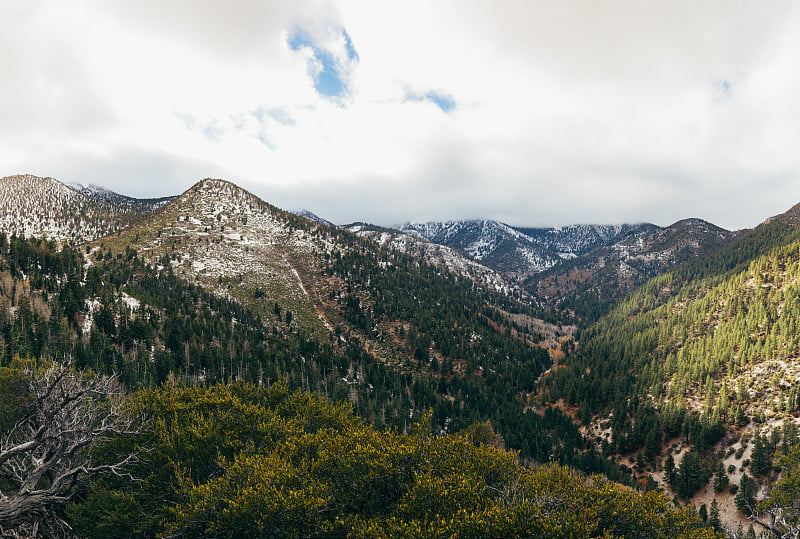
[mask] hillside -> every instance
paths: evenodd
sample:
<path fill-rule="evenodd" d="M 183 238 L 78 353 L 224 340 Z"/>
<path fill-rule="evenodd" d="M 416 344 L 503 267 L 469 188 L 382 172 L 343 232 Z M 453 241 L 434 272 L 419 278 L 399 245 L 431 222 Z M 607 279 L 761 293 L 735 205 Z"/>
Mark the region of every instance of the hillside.
<path fill-rule="evenodd" d="M 334 227 L 338 225 L 336 225 L 330 221 L 319 216 L 308 210 L 301 210 L 293 212 L 293 213 L 310 221 L 313 221 L 326 226 Z"/>
<path fill-rule="evenodd" d="M 582 451 L 582 441 L 566 418 L 558 414 L 541 417 L 529 407 L 529 395 L 537 378 L 550 364 L 549 348 L 558 348 L 572 330 L 544 324 L 530 307 L 459 276 L 340 229 L 324 226 L 271 206 L 233 184 L 220 180 L 204 180 L 153 214 L 118 235 L 97 240 L 90 245 L 90 264 L 99 265 L 134 253 L 152 272 L 166 272 L 220 299 L 234 301 L 264 324 L 266 332 L 278 338 L 301 339 L 300 349 L 313 345 L 324 351 L 325 361 L 305 354 L 273 371 L 300 380 L 295 387 L 312 388 L 355 402 L 361 414 L 377 424 L 403 427 L 419 410 L 433 410 L 434 425 L 443 432 L 478 419 L 491 419 L 510 446 L 538 459 L 550 454 L 569 460 Z M 248 366 L 249 379 L 267 368 L 263 361 Z M 553 438 L 541 439 L 541 432 L 557 427 L 561 431 Z M 557 448 L 554 438 L 569 439 L 563 447 Z M 337 369 L 330 368 L 331 357 L 336 358 Z"/>
<path fill-rule="evenodd" d="M 601 320 L 580 333 L 578 351 L 567 357 L 558 370 L 542 381 L 541 396 L 548 400 L 562 399 L 576 410 L 581 422 L 604 452 L 637 461 L 641 475 L 651 474 L 683 498 L 691 499 L 699 489 L 707 501 L 716 496 L 732 504 L 734 490 L 724 486 L 715 495 L 705 484 L 717 469 L 721 484 L 739 486 L 746 474 L 764 487 L 776 481 L 773 461 L 795 443 L 800 426 L 800 399 L 796 388 L 800 372 L 800 232 L 797 207 L 782 215 L 772 218 L 706 257 L 696 258 L 648 282 Z M 685 455 L 695 455 L 693 479 L 689 479 L 689 464 L 677 470 L 677 465 L 690 458 Z M 657 471 L 672 458 L 678 473 Z M 765 491 L 755 488 L 755 498 L 763 497 Z"/>
<path fill-rule="evenodd" d="M 619 257 L 615 267 L 660 264 L 658 272 L 688 260 L 636 290 L 625 302 L 572 339 L 573 328 L 544 324 L 534 309 L 508 295 L 528 299 L 497 272 L 456 251 L 401 232 L 355 223 L 346 231 L 278 209 L 228 181 L 208 179 L 126 228 L 76 248 L 0 231 L 0 360 L 8 366 L 16 357 L 72 357 L 77 367 L 117 375 L 129 390 L 178 381 L 187 385 L 243 382 L 268 387 L 278 382 L 334 402 L 348 402 L 367 424 L 405 434 L 419 418 L 426 418 L 428 431 L 444 435 L 487 421 L 498 445 L 517 450 L 522 460 L 556 461 L 625 481 L 630 468 L 644 491 L 660 485 L 684 499 L 708 504 L 717 495 L 728 523 L 737 517 L 730 488 L 713 494 L 708 479 L 719 467 L 730 485 L 745 481 L 745 472 L 765 486 L 777 477 L 772 466 L 797 436 L 800 401 L 795 384 L 800 372 L 800 342 L 796 336 L 800 306 L 800 232 L 797 207 L 737 237 L 700 220 L 688 220 L 664 229 L 641 227 L 624 238 L 565 261 L 580 264 L 585 256 Z M 38 201 L 59 198 L 40 187 L 50 185 L 57 194 L 60 183 L 34 180 Z"/>
<path fill-rule="evenodd" d="M 595 320 L 626 295 L 648 280 L 688 260 L 701 259 L 727 244 L 738 235 L 699 219 L 686 219 L 663 228 L 652 225 L 640 225 L 635 228 L 629 228 L 622 238 L 569 259 L 548 270 L 526 280 L 525 284 L 530 293 L 544 304 L 553 309 L 572 313 L 585 320 Z"/>
<path fill-rule="evenodd" d="M 120 206 L 114 203 L 85 195 L 72 189 L 52 178 L 42 178 L 30 175 L 19 175 L 0 178 L 0 229 L 26 236 L 40 236 L 64 242 L 78 244 L 103 236 L 116 233 L 142 217 L 145 212 L 139 207 Z"/>
<path fill-rule="evenodd" d="M 558 253 L 552 252 L 542 246 L 523 233 L 505 224 L 488 220 L 472 220 L 420 223 L 408 223 L 395 227 L 398 230 L 420 237 L 429 241 L 459 250 L 485 265 L 512 277 L 521 278 L 554 266 L 560 259 Z"/>
<path fill-rule="evenodd" d="M 127 208 L 140 213 L 151 213 L 169 202 L 175 198 L 174 196 L 155 198 L 140 199 L 120 194 L 100 186 L 92 184 L 86 186 L 77 183 L 67 185 L 77 191 L 90 197 L 107 202 L 113 206 Z"/>
<path fill-rule="evenodd" d="M 426 240 L 417 235 L 363 223 L 354 223 L 343 227 L 347 230 L 360 237 L 370 239 L 378 244 L 418 258 L 429 264 L 445 268 L 454 273 L 465 277 L 504 294 L 520 296 L 523 292 L 520 287 L 507 279 L 497 271 L 482 264 L 465 255 L 459 250 Z"/>
<path fill-rule="evenodd" d="M 285 386 L 257 387 L 245 384 L 186 387 L 170 386 L 138 393 L 131 398 L 134 408 L 154 416 L 155 432 L 116 444 L 113 451 L 124 455 L 135 442 L 150 447 L 134 464 L 135 481 L 109 474 L 94 481 L 87 493 L 67 508 L 75 531 L 84 537 L 134 536 L 249 537 L 512 537 L 579 537 L 718 538 L 691 509 L 675 508 L 662 493 L 637 491 L 613 483 L 601 476 L 587 476 L 554 463 L 530 468 L 519 463 L 515 454 L 498 448 L 498 436 L 487 423 L 479 423 L 452 435 L 432 436 L 424 416 L 409 433 L 374 430 L 342 406 L 321 401 L 313 396 L 287 392 Z"/>
<path fill-rule="evenodd" d="M 225 180 L 203 180 L 146 219 L 113 238 L 106 238 L 94 244 L 119 252 L 130 245 L 152 264 L 170 265 L 176 274 L 221 296 L 235 299 L 266 319 L 277 320 L 272 307 L 276 301 L 292 312 L 293 323 L 311 333 L 321 334 L 329 332 L 327 316 L 322 308 L 321 296 L 327 292 L 323 281 L 309 278 L 320 273 L 326 257 L 335 249 L 331 230 L 269 205 L 250 193 Z"/>
<path fill-rule="evenodd" d="M 601 225 L 572 225 L 560 227 L 542 228 L 535 228 L 515 227 L 516 230 L 524 234 L 546 249 L 556 253 L 563 259 L 570 259 L 593 250 L 597 248 L 619 242 L 631 236 L 649 232 L 659 227 L 648 223 L 641 224 Z"/>
<path fill-rule="evenodd" d="M 449 248 L 498 272 L 515 289 L 523 289 L 527 295 L 524 300 L 546 308 L 556 315 L 587 321 L 595 320 L 625 296 L 647 280 L 693 258 L 701 258 L 731 241 L 737 235 L 699 219 L 685 219 L 665 228 L 650 224 L 596 225 L 578 225 L 550 228 L 513 227 L 493 221 L 460 221 L 409 223 L 396 227 L 402 232 Z"/>

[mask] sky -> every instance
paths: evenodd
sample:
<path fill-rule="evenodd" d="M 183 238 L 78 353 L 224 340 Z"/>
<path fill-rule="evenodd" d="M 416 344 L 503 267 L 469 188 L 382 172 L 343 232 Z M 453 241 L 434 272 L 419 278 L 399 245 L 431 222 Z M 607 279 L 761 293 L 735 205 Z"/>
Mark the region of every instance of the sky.
<path fill-rule="evenodd" d="M 70 182 L 100 185 L 133 197 L 176 195 L 205 177 L 227 178 L 286 210 L 308 209 L 340 225 L 358 220 L 388 226 L 408 221 L 489 218 L 520 226 L 554 226 L 581 223 L 651 222 L 662 225 L 697 216 L 729 229 L 751 227 L 800 201 L 800 2 L 779 0 L 765 2 L 685 0 L 434 1 L 216 0 L 0 0 L 0 176 L 29 173 Z"/>

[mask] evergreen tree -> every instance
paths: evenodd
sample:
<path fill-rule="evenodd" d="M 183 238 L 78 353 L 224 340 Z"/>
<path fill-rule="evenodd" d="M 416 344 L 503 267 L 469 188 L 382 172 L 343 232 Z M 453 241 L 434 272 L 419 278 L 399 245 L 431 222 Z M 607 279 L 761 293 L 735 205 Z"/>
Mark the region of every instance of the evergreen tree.
<path fill-rule="evenodd" d="M 758 433 L 754 438 L 754 443 L 751 458 L 750 469 L 755 476 L 763 476 L 767 474 L 771 468 L 771 464 L 767 448 L 765 445 L 763 437 Z"/>
<path fill-rule="evenodd" d="M 707 523 L 709 518 L 708 510 L 706 506 L 707 505 L 703 503 L 700 507 L 698 513 L 700 517 L 704 523 Z"/>
<path fill-rule="evenodd" d="M 661 444 L 661 430 L 659 426 L 656 426 L 647 433 L 644 446 L 644 457 L 648 462 L 652 462 L 658 454 L 659 448 Z"/>
<path fill-rule="evenodd" d="M 686 499 L 691 498 L 698 489 L 706 482 L 706 478 L 702 463 L 698 454 L 693 451 L 686 452 L 681 461 L 677 474 L 676 487 L 676 493 L 682 498 Z"/>
<path fill-rule="evenodd" d="M 710 508 L 708 523 L 715 531 L 719 532 L 723 531 L 722 524 L 720 519 L 719 508 L 716 499 L 713 499 Z"/>
<path fill-rule="evenodd" d="M 714 481 L 713 485 L 716 492 L 720 492 L 724 490 L 728 486 L 729 482 L 729 478 L 727 472 L 725 471 L 723 461 L 719 460 L 716 467 L 714 477 Z"/>
<path fill-rule="evenodd" d="M 636 469 L 638 472 L 642 472 L 645 468 L 645 463 L 643 455 L 641 451 L 637 453 L 636 462 Z"/>
<path fill-rule="evenodd" d="M 755 492 L 755 484 L 754 480 L 744 473 L 741 478 L 735 498 L 735 502 L 738 509 L 743 513 L 748 516 L 750 515 L 755 507 L 755 500 L 754 496 Z"/>
<path fill-rule="evenodd" d="M 664 466 L 664 470 L 665 476 L 667 480 L 671 487 L 675 487 L 676 478 L 674 458 L 670 453 L 665 460 Z"/>

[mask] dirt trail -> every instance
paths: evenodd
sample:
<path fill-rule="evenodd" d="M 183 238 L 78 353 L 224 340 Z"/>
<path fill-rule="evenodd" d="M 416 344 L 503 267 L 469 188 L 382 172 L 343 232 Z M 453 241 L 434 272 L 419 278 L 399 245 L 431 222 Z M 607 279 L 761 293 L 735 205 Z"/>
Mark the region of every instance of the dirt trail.
<path fill-rule="evenodd" d="M 297 280 L 301 290 L 309 299 L 317 315 L 323 324 L 329 331 L 334 332 L 333 327 L 325 313 L 320 306 L 316 304 L 306 289 L 303 283 L 298 271 L 294 268 L 285 255 L 282 255 L 282 258 L 287 267 L 292 271 Z"/>

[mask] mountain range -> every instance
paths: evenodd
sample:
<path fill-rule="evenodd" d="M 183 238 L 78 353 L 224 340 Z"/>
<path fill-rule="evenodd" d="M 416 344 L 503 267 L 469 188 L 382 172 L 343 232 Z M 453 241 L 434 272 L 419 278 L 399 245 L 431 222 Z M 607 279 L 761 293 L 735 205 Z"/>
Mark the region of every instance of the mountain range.
<path fill-rule="evenodd" d="M 366 422 L 403 432 L 420 413 L 431 412 L 431 428 L 444 434 L 487 419 L 506 446 L 518 450 L 522 459 L 555 460 L 648 488 L 662 488 L 698 505 L 719 498 L 726 522 L 742 522 L 729 483 L 746 483 L 751 474 L 765 489 L 780 476 L 775 464 L 797 438 L 800 410 L 797 381 L 800 376 L 800 288 L 800 205 L 749 230 L 731 232 L 697 218 L 662 227 L 650 224 L 519 229 L 493 221 L 410 222 L 392 229 L 361 223 L 338 227 L 310 213 L 287 213 L 230 182 L 206 178 L 175 198 L 146 201 L 92 188 L 79 192 L 52 179 L 25 175 L 0 179 L 4 221 L 0 225 L 0 350 L 6 362 L 16 355 L 72 354 L 79 365 L 121 374 L 133 388 L 177 376 L 192 382 L 285 380 L 289 387 L 348 401 Z M 39 235 L 57 241 L 58 245 L 22 237 Z M 725 487 L 712 489 L 712 474 Z"/>
<path fill-rule="evenodd" d="M 531 443 L 538 432 L 559 426 L 558 438 L 570 439 L 565 455 L 573 459 L 579 434 L 564 415 L 541 417 L 528 406 L 534 385 L 572 328 L 545 322 L 533 307 L 467 278 L 339 228 L 324 225 L 276 208 L 230 182 L 208 178 L 121 231 L 80 244 L 80 255 L 67 245 L 62 252 L 69 262 L 51 263 L 49 243 L 7 236 L 6 264 L 15 269 L 9 291 L 27 289 L 35 323 L 4 326 L 4 353 L 9 359 L 19 353 L 46 355 L 56 348 L 68 351 L 79 365 L 110 372 L 120 371 L 131 386 L 162 381 L 170 372 L 192 382 L 238 380 L 262 383 L 282 379 L 292 387 L 352 401 L 369 422 L 404 430 L 416 413 L 433 410 L 432 425 L 441 432 L 462 428 L 479 418 L 492 419 L 508 445 L 537 460 L 561 448 L 551 439 Z M 18 297 L 11 295 L 8 312 L 19 314 Z M 32 285 L 19 284 L 27 277 Z"/>
<path fill-rule="evenodd" d="M 408 223 L 389 229 L 363 223 L 355 223 L 341 228 L 389 247 L 411 255 L 541 308 L 582 319 L 595 319 L 616 301 L 648 279 L 690 258 L 704 255 L 723 245 L 737 235 L 698 219 L 688 219 L 667 227 L 645 224 L 621 225 L 579 225 L 549 228 L 515 228 L 497 221 L 485 220 Z M 176 198 L 136 199 L 93 185 L 65 185 L 51 178 L 21 176 L 3 178 L 5 228 L 79 243 L 114 233 L 167 205 Z M 330 228 L 336 225 L 307 210 L 294 213 L 303 219 Z M 221 219 L 232 212 L 220 210 L 212 222 L 204 222 L 201 236 L 209 226 L 222 230 Z M 237 227 L 232 220 L 228 225 L 228 243 Z M 212 275 L 212 269 L 205 269 L 191 278 Z M 314 318 L 308 308 L 303 310 L 306 321 Z M 270 271 L 280 273 L 285 264 L 281 262 Z M 201 257 L 199 253 L 183 253 L 184 258 Z M 248 225 L 241 223 L 243 237 L 247 237 Z M 219 267 L 219 272 L 226 274 L 230 268 Z M 216 244 L 212 242 L 206 246 L 209 253 Z M 292 283 L 293 278 L 284 278 L 281 282 Z"/>
<path fill-rule="evenodd" d="M 456 221 L 404 224 L 396 228 L 426 240 L 449 247 L 498 272 L 536 301 L 538 305 L 583 319 L 597 319 L 616 301 L 648 279 L 692 258 L 704 256 L 725 245 L 738 235 L 699 219 L 685 219 L 667 227 L 650 224 L 616 225 L 579 225 L 551 228 L 516 228 L 494 221 Z"/>

